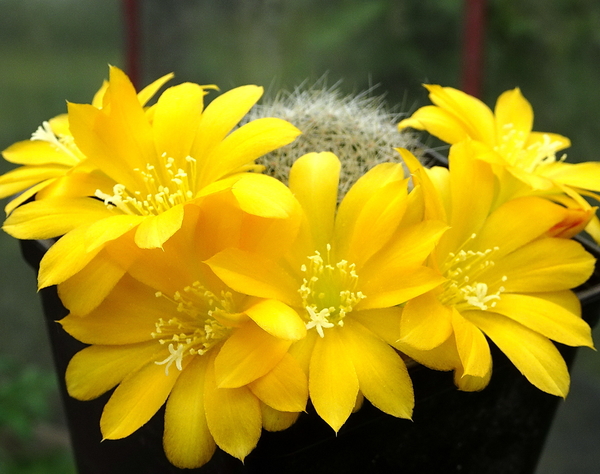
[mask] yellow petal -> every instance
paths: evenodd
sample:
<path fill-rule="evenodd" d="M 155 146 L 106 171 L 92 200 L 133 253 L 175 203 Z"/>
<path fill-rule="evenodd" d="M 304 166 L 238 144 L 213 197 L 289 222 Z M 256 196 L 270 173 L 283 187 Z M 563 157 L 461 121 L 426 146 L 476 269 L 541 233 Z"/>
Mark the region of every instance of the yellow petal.
<path fill-rule="evenodd" d="M 293 356 L 297 360 L 305 374 L 308 375 L 309 371 L 310 361 L 316 340 L 319 338 L 317 331 L 307 331 L 306 337 L 292 344 L 289 350 L 289 354 Z"/>
<path fill-rule="evenodd" d="M 301 132 L 287 121 L 276 118 L 261 118 L 250 122 L 235 130 L 216 146 L 206 158 L 206 164 L 202 177 L 202 186 L 222 177 L 253 161 L 266 153 L 293 142 Z"/>
<path fill-rule="evenodd" d="M 445 234 L 439 251 L 444 253 L 450 249 L 454 250 L 460 247 L 474 233 L 478 232 L 490 213 L 495 191 L 495 177 L 489 164 L 477 159 L 476 149 L 470 141 L 452 146 L 449 157 L 450 165 L 450 182 L 451 214 L 449 223 L 451 227 Z"/>
<path fill-rule="evenodd" d="M 138 170 L 145 169 L 147 164 L 154 164 L 157 158 L 154 145 L 152 127 L 146 114 L 138 99 L 134 88 L 127 76 L 116 67 L 111 67 L 109 85 L 104 96 L 105 106 L 100 110 L 93 106 L 85 104 L 69 104 L 69 127 L 77 145 L 89 160 L 113 179 L 128 189 L 138 189 L 138 184 L 143 186 L 142 177 Z"/>
<path fill-rule="evenodd" d="M 482 379 L 489 378 L 489 374 L 492 368 L 492 360 L 489 345 L 485 337 L 479 328 L 471 322 L 463 317 L 463 315 L 453 308 L 452 321 L 457 350 L 461 360 L 463 369 L 463 376 L 469 376 Z"/>
<path fill-rule="evenodd" d="M 125 269 L 108 257 L 105 252 L 99 252 L 83 269 L 61 284 L 58 289 L 60 298 L 63 303 L 70 311 L 79 315 L 85 315 L 97 307 L 106 297 L 125 273 Z M 94 291 L 88 291 L 91 287 Z"/>
<path fill-rule="evenodd" d="M 579 163 L 575 164 L 562 162 L 556 162 L 550 167 L 540 167 L 540 171 L 545 177 L 569 186 L 595 191 L 600 191 L 600 163 L 594 162 Z"/>
<path fill-rule="evenodd" d="M 577 297 L 569 291 L 548 293 L 546 298 L 543 293 L 535 295 L 511 294 L 503 294 L 492 311 L 502 314 L 548 338 L 567 345 L 593 347 L 590 327 L 580 316 L 580 309 L 575 313 L 566 308 L 578 303 Z"/>
<path fill-rule="evenodd" d="M 199 467 L 208 462 L 216 449 L 216 445 L 210 432 L 205 415 L 204 398 L 204 379 L 208 357 L 194 357 L 179 377 L 172 390 L 166 405 L 163 444 L 167 457 L 171 463 L 182 469 L 189 469 Z"/>
<path fill-rule="evenodd" d="M 468 392 L 481 391 L 488 385 L 492 375 L 492 370 L 488 371 L 484 376 L 476 376 L 464 373 L 463 367 L 459 364 L 456 368 L 454 374 L 454 382 L 459 390 Z"/>
<path fill-rule="evenodd" d="M 558 291 L 573 288 L 585 282 L 592 274 L 595 264 L 595 260 L 593 256 L 585 251 L 583 247 L 575 241 L 555 238 L 548 238 L 535 241 L 526 245 L 497 261 L 495 266 L 489 272 L 490 278 L 495 277 L 499 279 L 503 276 L 508 276 L 503 285 L 508 293 Z"/>
<path fill-rule="evenodd" d="M 164 153 L 175 160 L 174 166 L 178 166 L 190 153 L 199 125 L 203 108 L 204 89 L 200 85 L 191 83 L 185 83 L 170 88 L 161 94 L 154 109 L 153 128 L 157 157 Z"/>
<path fill-rule="evenodd" d="M 305 410 L 308 396 L 308 385 L 306 376 L 296 359 L 287 353 L 282 360 L 272 370 L 262 377 L 249 384 L 249 387 L 256 396 L 264 403 L 275 410 L 286 412 L 299 412 Z"/>
<path fill-rule="evenodd" d="M 104 96 L 108 87 L 109 84 L 107 80 L 103 80 L 103 82 L 101 86 L 98 90 L 94 95 L 91 103 L 94 107 L 98 108 L 102 108 L 103 104 Z M 67 131 L 68 129 L 68 119 L 67 121 Z"/>
<path fill-rule="evenodd" d="M 336 239 L 334 248 L 339 250 L 339 256 L 343 255 L 350 261 L 356 264 L 357 269 L 361 268 L 367 260 L 387 243 L 397 228 L 405 212 L 407 204 L 407 180 L 391 182 L 378 189 L 374 189 L 368 200 L 362 203 L 361 207 L 354 211 L 354 225 L 348 229 L 336 228 Z"/>
<path fill-rule="evenodd" d="M 152 360 L 157 350 L 157 344 L 154 340 L 142 343 L 120 346 L 90 346 L 78 352 L 70 361 L 65 376 L 67 388 L 69 395 L 79 400 L 92 400 L 116 386 L 129 374 L 135 372 Z"/>
<path fill-rule="evenodd" d="M 385 308 L 401 304 L 440 285 L 445 279 L 435 271 L 425 267 L 419 267 L 415 269 L 411 269 L 387 267 L 381 269 L 380 273 L 370 272 L 369 278 L 365 281 L 359 280 L 360 284 L 360 288 L 366 297 L 357 304 L 356 309 L 365 310 L 363 309 Z"/>
<path fill-rule="evenodd" d="M 150 420 L 164 403 L 181 372 L 177 370 L 171 370 L 167 376 L 164 367 L 151 361 L 139 370 L 129 375 L 118 386 L 105 406 L 100 421 L 100 427 L 104 439 L 120 439 L 128 436 Z"/>
<path fill-rule="evenodd" d="M 548 191 L 553 188 L 553 184 L 552 180 L 542 176 L 526 171 L 520 167 L 514 166 L 507 166 L 507 170 L 516 178 L 521 181 L 534 190 L 539 191 Z"/>
<path fill-rule="evenodd" d="M 588 224 L 585 228 L 585 231 L 593 238 L 596 243 L 600 243 L 600 221 L 597 216 L 593 216 L 589 223 Z"/>
<path fill-rule="evenodd" d="M 4 222 L 3 229 L 10 235 L 19 239 L 46 239 L 60 236 L 77 227 L 92 223 L 98 220 L 114 215 L 101 201 L 87 198 L 55 198 L 31 202 L 16 209 Z"/>
<path fill-rule="evenodd" d="M 359 179 L 349 190 L 340 204 L 337 212 L 334 231 L 336 239 L 335 249 L 341 255 L 346 256 L 350 245 L 350 241 L 349 237 L 353 235 L 355 227 L 358 225 L 358 219 L 360 214 L 363 210 L 365 205 L 377 191 L 393 183 L 402 183 L 404 180 L 404 172 L 402 166 L 397 163 L 383 163 L 373 168 Z"/>
<path fill-rule="evenodd" d="M 153 97 L 164 84 L 174 77 L 174 73 L 170 73 L 161 77 L 142 89 L 137 95 L 139 101 L 142 106 L 145 106 L 148 101 Z"/>
<path fill-rule="evenodd" d="M 384 412 L 397 417 L 411 419 L 414 405 L 414 398 L 412 384 L 405 365 L 399 355 L 383 341 L 375 336 L 361 325 L 353 320 L 349 319 L 340 333 L 347 353 L 351 359 L 358 378 L 360 390 L 365 397 L 375 406 Z"/>
<path fill-rule="evenodd" d="M 177 232 L 181 227 L 184 215 L 184 209 L 183 205 L 177 205 L 155 216 L 146 216 L 140 223 L 135 234 L 135 242 L 141 248 L 161 248 L 163 244 Z"/>
<path fill-rule="evenodd" d="M 271 177 L 264 175 L 252 173 L 243 173 L 236 181 L 231 188 L 232 193 L 236 199 L 241 209 L 246 213 L 266 218 L 279 219 L 283 219 L 288 218 L 296 213 L 297 209 L 297 203 L 294 199 L 289 189 L 279 181 Z"/>
<path fill-rule="evenodd" d="M 219 212 L 221 225 L 213 224 L 212 228 L 222 230 L 226 233 L 228 228 L 233 244 L 228 246 L 235 246 L 247 251 L 266 255 L 273 259 L 277 259 L 289 250 L 297 235 L 300 225 L 300 205 L 293 203 L 297 211 L 287 219 L 273 219 L 240 212 L 240 225 L 234 229 L 233 223 L 236 217 L 229 218 L 225 221 L 222 217 L 225 211 L 222 206 L 216 208 Z M 217 239 L 218 243 L 215 247 L 219 250 L 226 248 L 224 236 Z"/>
<path fill-rule="evenodd" d="M 261 402 L 261 410 L 263 426 L 264 429 L 271 432 L 275 432 L 284 430 L 288 428 L 298 419 L 299 413 L 291 412 L 284 412 L 276 410 Z"/>
<path fill-rule="evenodd" d="M 337 200 L 339 177 L 341 165 L 339 159 L 332 153 L 324 152 L 322 153 L 309 153 L 296 160 L 291 169 L 289 178 L 290 188 L 302 206 L 308 221 L 309 228 L 313 230 L 315 249 L 325 252 L 326 244 L 331 243 Z"/>
<path fill-rule="evenodd" d="M 227 249 L 208 259 L 205 263 L 212 269 L 214 273 L 233 289 L 241 293 L 268 299 L 277 299 L 290 306 L 298 306 L 299 298 L 298 290 L 300 285 L 291 275 L 275 262 L 260 255 L 247 252 L 237 249 Z"/>
<path fill-rule="evenodd" d="M 424 218 L 429 219 L 447 222 L 449 214 L 446 208 L 445 202 L 450 203 L 449 181 L 449 171 L 445 168 L 435 167 L 427 171 L 416 157 L 409 151 L 403 148 L 396 149 L 411 172 L 413 179 L 414 185 L 422 189 L 423 197 L 425 204 L 425 209 Z"/>
<path fill-rule="evenodd" d="M 221 388 L 235 388 L 243 386 L 266 374 L 276 366 L 282 359 L 290 346 L 291 342 L 275 338 L 252 322 L 248 322 L 236 329 L 226 341 L 216 357 L 214 367 L 217 386 Z"/>
<path fill-rule="evenodd" d="M 262 87 L 251 85 L 238 87 L 224 93 L 212 100 L 203 113 L 197 136 L 190 155 L 198 159 L 202 157 L 224 139 L 227 134 L 232 130 L 262 95 L 263 91 Z"/>
<path fill-rule="evenodd" d="M 460 370 L 462 366 L 461 360 L 458 354 L 454 337 L 450 337 L 440 345 L 430 350 L 424 351 L 419 350 L 408 344 L 404 344 L 400 341 L 394 344 L 394 347 L 413 360 L 426 367 L 436 370 L 443 371 Z M 462 389 L 463 384 L 462 382 L 467 378 L 462 376 L 461 380 L 455 381 L 457 386 Z"/>
<path fill-rule="evenodd" d="M 88 344 L 102 344 L 106 345 L 135 343 L 152 339 L 152 334 L 156 328 L 155 323 L 161 318 L 169 320 L 176 311 L 175 305 L 166 298 L 157 298 L 154 290 L 141 284 L 126 275 L 106 299 L 86 317 L 73 313 L 60 321 L 66 331 L 79 340 Z M 93 289 L 81 291 L 86 293 Z"/>
<path fill-rule="evenodd" d="M 400 130 L 408 127 L 420 130 L 424 130 L 445 142 L 452 144 L 460 142 L 469 137 L 464 123 L 455 116 L 447 111 L 436 106 L 427 106 L 419 108 L 412 116 L 403 120 L 397 125 Z"/>
<path fill-rule="evenodd" d="M 84 238 L 84 242 L 87 250 L 91 252 L 103 247 L 108 243 L 117 239 L 136 227 L 144 221 L 145 217 L 126 214 L 116 214 L 104 219 L 96 221 L 88 226 Z"/>
<path fill-rule="evenodd" d="M 43 166 L 23 166 L 8 172 L 0 176 L 0 198 L 8 197 L 45 180 L 58 177 L 64 174 L 65 170 L 64 166 L 58 165 L 47 165 Z"/>
<path fill-rule="evenodd" d="M 306 328 L 304 323 L 296 311 L 278 300 L 269 299 L 267 300 L 262 300 L 243 311 L 258 325 L 258 326 L 276 338 L 294 341 L 303 338 L 306 334 Z"/>
<path fill-rule="evenodd" d="M 85 245 L 85 234 L 87 231 L 87 227 L 83 226 L 72 231 L 55 242 L 44 255 L 40 263 L 40 269 L 38 275 L 38 288 L 40 289 L 49 286 L 59 284 L 63 282 L 84 268 L 102 249 L 99 247 L 92 251 L 88 252 Z"/>
<path fill-rule="evenodd" d="M 511 361 L 531 383 L 544 392 L 563 397 L 567 395 L 569 389 L 570 379 L 567 367 L 559 351 L 547 338 L 501 315 L 491 315 L 486 312 L 470 311 L 465 312 L 465 316 L 482 330 L 507 356 Z"/>
<path fill-rule="evenodd" d="M 113 180 L 98 170 L 92 170 L 82 164 L 82 165 L 72 169 L 66 174 L 54 180 L 38 194 L 37 199 L 43 199 L 65 197 L 71 197 L 94 196 L 97 189 L 111 189 L 115 184 Z"/>
<path fill-rule="evenodd" d="M 352 312 L 352 318 L 358 322 L 387 343 L 393 346 L 400 338 L 400 324 L 403 308 L 399 307 L 392 307 L 388 308 L 374 309 L 356 311 Z"/>
<path fill-rule="evenodd" d="M 495 146 L 495 121 L 492 111 L 481 101 L 459 90 L 448 87 L 442 87 L 438 85 L 425 85 L 429 92 L 430 100 L 435 104 L 451 114 L 463 124 L 464 129 L 470 138 L 481 142 L 491 146 Z"/>
<path fill-rule="evenodd" d="M 328 330 L 324 338 L 317 338 L 310 361 L 309 376 L 309 391 L 311 399 L 317 413 L 325 421 L 337 432 L 353 411 L 359 388 L 359 383 L 354 366 L 339 332 L 345 329 L 332 328 Z"/>
<path fill-rule="evenodd" d="M 476 241 L 478 247 L 482 250 L 499 247 L 498 251 L 493 255 L 496 260 L 546 233 L 552 227 L 565 218 L 565 209 L 545 199 L 531 196 L 511 200 L 505 203 L 490 215 L 482 229 L 478 233 Z"/>
<path fill-rule="evenodd" d="M 427 220 L 410 226 L 398 228 L 398 231 L 384 248 L 370 259 L 361 271 L 361 276 L 372 273 L 376 275 L 384 266 L 395 267 L 414 268 L 423 264 L 432 251 L 442 235 L 449 227 L 441 221 L 431 221 Z"/>
<path fill-rule="evenodd" d="M 79 159 L 66 150 L 57 148 L 50 143 L 45 141 L 33 140 L 23 140 L 15 143 L 3 151 L 2 155 L 6 161 L 18 164 L 27 165 L 55 164 L 70 167 L 78 163 Z"/>
<path fill-rule="evenodd" d="M 141 165 L 130 158 L 126 152 L 122 154 L 119 146 L 130 147 L 122 143 L 124 139 L 113 135 L 118 133 L 122 134 L 126 128 L 119 128 L 119 125 L 127 127 L 121 123 L 111 124 L 105 113 L 90 104 L 78 104 L 68 103 L 69 126 L 77 145 L 85 155 L 97 168 L 101 169 L 116 182 L 122 184 L 131 189 L 135 189 L 138 178 L 133 170 Z"/>
<path fill-rule="evenodd" d="M 410 345 L 416 349 L 424 351 L 432 349 L 442 344 L 453 332 L 451 320 L 452 320 L 452 310 L 439 302 L 436 291 L 432 291 L 416 297 L 408 301 L 404 307 L 400 324 L 400 337 L 399 342 Z"/>
<path fill-rule="evenodd" d="M 523 96 L 519 88 L 516 88 L 505 92 L 500 95 L 497 100 L 494 113 L 496 120 L 496 130 L 498 138 L 506 136 L 508 142 L 511 138 L 510 133 L 520 132 L 521 136 L 528 136 L 532 129 L 533 123 L 533 110 L 529 102 Z M 524 145 L 520 143 L 521 149 Z M 512 141 L 518 141 L 514 138 Z"/>
<path fill-rule="evenodd" d="M 215 381 L 213 368 L 210 361 L 206 371 L 205 386 L 205 412 L 209 429 L 217 445 L 226 452 L 235 457 L 242 460 L 253 450 L 257 443 L 261 433 L 261 415 L 260 402 L 252 392 L 246 387 L 229 389 L 225 388 L 218 388 Z"/>
<path fill-rule="evenodd" d="M 14 197 L 5 207 L 5 211 L 8 217 L 15 209 L 23 204 L 31 198 L 37 193 L 43 191 L 55 181 L 55 179 L 50 179 L 36 184 L 27 189 L 20 194 Z"/>

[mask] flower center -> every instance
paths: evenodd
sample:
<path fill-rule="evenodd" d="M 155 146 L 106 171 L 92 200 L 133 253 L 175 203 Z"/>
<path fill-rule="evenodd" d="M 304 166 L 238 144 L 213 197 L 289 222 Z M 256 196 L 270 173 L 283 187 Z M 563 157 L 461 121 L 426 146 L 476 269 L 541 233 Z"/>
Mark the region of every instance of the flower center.
<path fill-rule="evenodd" d="M 443 292 L 440 298 L 441 303 L 445 305 L 453 305 L 459 310 L 479 309 L 484 311 L 495 307 L 505 289 L 501 284 L 508 279 L 504 274 L 499 281 L 492 282 L 485 278 L 488 270 L 495 265 L 491 257 L 500 247 L 495 247 L 484 251 L 460 250 L 456 253 L 450 253 L 449 258 L 442 267 L 442 271 L 447 280 L 443 287 Z M 475 238 L 477 234 L 472 234 L 471 239 Z"/>
<path fill-rule="evenodd" d="M 233 297 L 230 292 L 223 292 L 218 296 L 208 290 L 197 281 L 191 285 L 184 288 L 182 292 L 176 291 L 172 298 L 165 295 L 161 292 L 156 292 L 155 296 L 165 298 L 173 303 L 178 314 L 168 319 L 160 318 L 155 324 L 156 330 L 151 334 L 153 338 L 158 340 L 160 344 L 168 344 L 169 355 L 164 360 L 155 362 L 159 365 L 165 365 L 165 372 L 168 376 L 169 367 L 174 363 L 178 370 L 182 371 L 182 360 L 187 355 L 203 355 L 229 335 L 235 317 Z"/>
<path fill-rule="evenodd" d="M 551 163 L 558 161 L 563 161 L 567 158 L 565 153 L 558 160 L 555 153 L 564 145 L 559 141 L 552 141 L 551 137 L 547 134 L 543 134 L 543 142 L 534 142 L 525 149 L 525 157 L 523 160 L 524 170 L 533 173 L 538 166 Z"/>
<path fill-rule="evenodd" d="M 503 132 L 500 138 L 500 143 L 493 149 L 503 156 L 510 165 L 516 166 L 532 174 L 538 166 L 557 161 L 556 153 L 563 145 L 560 141 L 556 140 L 553 141 L 551 136 L 547 134 L 542 135 L 543 141 L 536 141 L 526 146 L 525 145 L 529 134 L 521 130 L 517 130 L 512 122 L 503 126 Z M 567 157 L 565 155 L 559 159 L 563 160 Z"/>
<path fill-rule="evenodd" d="M 106 206 L 110 208 L 115 207 L 127 214 L 144 216 L 157 215 L 179 204 L 183 204 L 195 196 L 196 170 L 196 160 L 190 156 L 186 157 L 181 167 L 175 166 L 175 159 L 164 154 L 160 157 L 164 160 L 162 166 L 157 167 L 148 163 L 144 169 L 137 168 L 133 170 L 139 173 L 145 186 L 144 190 L 131 191 L 121 184 L 113 185 L 113 195 L 105 193 L 96 189 L 95 196 L 103 200 Z"/>
<path fill-rule="evenodd" d="M 362 292 L 356 291 L 358 284 L 358 276 L 355 271 L 355 264 L 342 259 L 336 263 L 332 263 L 331 256 L 331 247 L 328 243 L 326 255 L 322 256 L 318 250 L 314 255 L 307 257 L 310 262 L 306 265 L 302 265 L 301 270 L 305 275 L 302 286 L 298 290 L 301 296 L 303 306 L 306 310 L 306 329 L 315 328 L 320 337 L 324 337 L 324 330 L 336 326 L 343 327 L 345 315 L 351 312 L 356 304 L 366 297 Z"/>

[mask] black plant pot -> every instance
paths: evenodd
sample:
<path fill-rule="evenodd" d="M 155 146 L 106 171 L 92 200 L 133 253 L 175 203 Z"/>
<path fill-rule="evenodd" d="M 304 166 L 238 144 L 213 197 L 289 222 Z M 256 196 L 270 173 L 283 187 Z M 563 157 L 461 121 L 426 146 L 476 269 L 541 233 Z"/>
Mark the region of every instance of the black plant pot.
<path fill-rule="evenodd" d="M 69 397 L 66 391 L 64 376 L 68 361 L 85 346 L 64 332 L 56 321 L 68 314 L 57 296 L 56 287 L 41 290 L 41 296 L 71 436 L 76 463 L 80 474 L 163 474 L 184 472 L 209 474 L 240 473 L 337 473 L 470 473 L 474 474 L 499 473 L 533 473 L 560 399 L 542 392 L 531 385 L 498 349 L 493 347 L 494 370 L 490 384 L 483 392 L 469 393 L 457 391 L 450 373 L 436 372 L 417 366 L 410 369 L 414 385 L 416 405 L 412 422 L 384 414 L 366 402 L 360 411 L 352 415 L 337 435 L 309 408 L 290 429 L 277 433 L 264 432 L 256 448 L 246 459 L 244 464 L 218 449 L 209 464 L 195 470 L 179 470 L 167 461 L 162 448 L 163 412 L 157 413 L 151 421 L 126 439 L 100 442 L 99 418 L 110 393 L 92 401 L 82 402 Z M 598 263 L 593 278 L 576 291 L 583 305 L 583 318 L 594 327 L 600 314 L 600 269 Z M 37 269 L 41 258 L 51 242 L 41 241 L 22 241 L 22 253 L 33 268 Z M 569 366 L 573 360 L 576 349 L 558 345 Z M 600 248 L 592 244 L 584 244 L 596 258 L 600 257 Z"/>

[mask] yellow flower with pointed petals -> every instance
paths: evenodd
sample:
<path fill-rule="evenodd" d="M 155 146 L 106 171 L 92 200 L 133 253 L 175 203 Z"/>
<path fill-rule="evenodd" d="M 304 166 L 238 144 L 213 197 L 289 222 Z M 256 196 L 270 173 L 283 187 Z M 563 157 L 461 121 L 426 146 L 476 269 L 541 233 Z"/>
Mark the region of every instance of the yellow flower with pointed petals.
<path fill-rule="evenodd" d="M 444 224 L 422 220 L 410 210 L 409 202 L 415 201 L 408 192 L 401 164 L 380 164 L 363 176 L 348 192 L 336 211 L 340 162 L 336 156 L 329 152 L 307 154 L 295 161 L 290 174 L 290 187 L 304 210 L 304 219 L 298 237 L 285 257 L 281 258 L 228 248 L 206 261 L 209 266 L 228 285 L 240 293 L 277 300 L 294 309 L 301 316 L 307 330 L 307 337 L 291 346 L 290 352 L 301 364 L 308 376 L 310 398 L 317 412 L 335 431 L 339 430 L 363 396 L 384 412 L 398 417 L 411 418 L 413 406 L 412 385 L 403 361 L 397 352 L 371 330 L 371 321 L 377 314 L 399 324 L 399 310 L 396 306 L 440 284 L 441 278 L 422 264 L 445 228 Z"/>
<path fill-rule="evenodd" d="M 600 162 L 590 162 L 575 164 L 563 162 L 565 157 L 558 159 L 556 153 L 570 146 L 570 139 L 557 134 L 532 131 L 534 114 L 531 105 L 523 96 L 518 88 L 504 92 L 497 100 L 494 112 L 478 99 L 453 88 L 436 85 L 426 85 L 431 101 L 436 105 L 421 107 L 410 117 L 400 122 L 398 126 L 400 130 L 409 127 L 426 131 L 452 145 L 468 139 L 479 142 L 487 148 L 479 157 L 495 164 L 503 185 L 502 200 L 531 193 L 544 195 L 580 212 L 573 212 L 571 217 L 577 217 L 582 228 L 590 221 L 586 228 L 596 241 L 600 241 L 600 223 L 594 215 L 595 210 L 582 196 L 600 200 Z"/>
<path fill-rule="evenodd" d="M 207 87 L 186 83 L 167 89 L 150 110 L 145 111 L 139 101 L 132 84 L 122 71 L 112 66 L 102 109 L 87 104 L 69 104 L 69 126 L 76 145 L 90 163 L 107 177 L 102 186 L 93 191 L 94 197 L 89 197 L 91 188 L 85 187 L 82 196 L 62 195 L 29 203 L 16 209 L 5 222 L 3 228 L 8 234 L 21 239 L 46 239 L 66 234 L 46 255 L 41 265 L 40 287 L 59 283 L 78 272 L 107 245 L 121 238 L 133 241 L 140 248 L 159 248 L 181 228 L 187 207 L 210 193 L 229 191 L 236 197 L 242 210 L 265 217 L 286 217 L 289 209 L 264 204 L 266 199 L 275 204 L 280 198 L 274 180 L 255 173 L 241 173 L 252 168 L 253 161 L 263 154 L 294 140 L 300 131 L 286 121 L 274 118 L 258 119 L 231 131 L 262 94 L 262 88 L 255 86 L 238 87 L 219 96 L 204 109 L 203 102 Z"/>
<path fill-rule="evenodd" d="M 3 157 L 10 162 L 23 165 L 0 176 L 0 198 L 22 193 L 5 207 L 5 211 L 9 214 L 17 207 L 34 195 L 39 199 L 63 193 L 74 187 L 79 188 L 83 185 L 98 187 L 102 182 L 102 177 L 94 175 L 94 167 L 89 163 L 85 163 L 85 157 L 76 145 L 70 132 L 67 114 L 63 114 L 44 122 L 32 135 L 31 139 L 15 143 L 2 152 Z M 173 75 L 169 74 L 162 77 L 145 88 L 137 94 L 140 105 L 144 106 L 152 97 Z M 102 108 L 103 96 L 109 83 L 105 81 L 92 100 L 92 106 Z M 66 183 L 68 175 L 70 183 Z"/>
<path fill-rule="evenodd" d="M 102 303 L 87 314 L 80 314 L 81 301 L 94 292 L 95 287 L 59 288 L 63 302 L 72 312 L 59 322 L 69 334 L 90 346 L 76 354 L 67 368 L 66 379 L 69 394 L 80 400 L 91 400 L 116 387 L 102 413 L 100 425 L 104 439 L 119 439 L 128 436 L 142 426 L 166 403 L 164 441 L 165 454 L 173 464 L 182 468 L 195 468 L 208 462 L 217 446 L 242 461 L 255 446 L 263 429 L 278 431 L 291 425 L 306 405 L 308 394 L 307 381 L 300 365 L 288 352 L 290 345 L 306 335 L 305 324 L 295 312 L 275 299 L 250 297 L 236 292 L 221 282 L 202 261 L 225 246 L 236 245 L 253 252 L 277 252 L 277 244 L 266 245 L 278 237 L 289 239 L 298 231 L 297 220 L 271 220 L 247 214 L 216 196 L 196 207 L 197 219 L 185 221 L 182 229 L 160 249 L 132 250 L 140 255 Z"/>
<path fill-rule="evenodd" d="M 442 237 L 430 258 L 430 264 L 447 279 L 442 285 L 407 302 L 403 309 L 400 325 L 386 337 L 397 338 L 395 346 L 417 361 L 438 370 L 455 370 L 455 383 L 463 390 L 480 390 L 488 384 L 492 369 L 492 361 L 486 336 L 494 342 L 533 385 L 546 392 L 565 397 L 569 387 L 569 375 L 565 362 L 551 340 L 568 345 L 593 347 L 590 327 L 581 317 L 580 302 L 570 289 L 586 281 L 594 270 L 594 259 L 577 241 L 548 237 L 547 232 L 564 219 L 565 208 L 537 196 L 527 196 L 511 200 L 492 210 L 494 198 L 494 177 L 490 164 L 477 160 L 471 143 L 463 142 L 450 149 L 450 170 L 443 168 L 424 169 L 408 151 L 402 152 L 416 182 L 424 192 L 428 216 L 447 222 L 450 228 Z"/>

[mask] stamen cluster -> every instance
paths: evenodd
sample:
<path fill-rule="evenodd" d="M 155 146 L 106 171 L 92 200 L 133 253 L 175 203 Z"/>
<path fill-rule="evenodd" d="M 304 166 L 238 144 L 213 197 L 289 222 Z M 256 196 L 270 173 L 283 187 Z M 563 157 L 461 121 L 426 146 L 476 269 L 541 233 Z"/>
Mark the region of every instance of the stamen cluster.
<path fill-rule="evenodd" d="M 356 291 L 358 284 L 358 276 L 355 270 L 355 265 L 343 259 L 332 265 L 331 256 L 331 247 L 328 243 L 325 259 L 318 250 L 311 256 L 307 257 L 309 261 L 309 265 L 302 265 L 301 270 L 306 276 L 299 290 L 308 318 L 306 325 L 307 329 L 315 328 L 320 337 L 324 337 L 324 330 L 336 326 L 343 327 L 345 315 L 352 311 L 353 307 L 366 297 L 361 291 Z"/>
<path fill-rule="evenodd" d="M 183 289 L 184 294 L 177 291 L 171 299 L 161 292 L 155 293 L 156 297 L 166 298 L 174 304 L 177 312 L 182 314 L 165 321 L 162 317 L 155 323 L 156 329 L 151 335 L 154 339 L 158 339 L 160 344 L 168 344 L 169 356 L 156 364 L 165 366 L 166 375 L 174 362 L 178 370 L 182 370 L 182 361 L 185 355 L 203 355 L 218 343 L 227 337 L 231 329 L 218 320 L 220 314 L 232 313 L 233 305 L 231 292 L 222 292 L 220 298 L 197 282 Z"/>
<path fill-rule="evenodd" d="M 185 157 L 185 170 L 181 168 L 175 169 L 175 159 L 163 153 L 164 168 L 158 169 L 153 165 L 147 164 L 145 169 L 136 168 L 133 170 L 139 173 L 146 188 L 145 197 L 141 190 L 130 191 L 122 184 L 113 185 L 113 196 L 97 189 L 95 196 L 103 201 L 109 208 L 116 207 L 123 212 L 130 215 L 140 215 L 144 216 L 157 215 L 171 208 L 176 205 L 185 203 L 193 198 L 195 194 L 196 160 L 190 156 Z"/>
<path fill-rule="evenodd" d="M 494 266 L 494 261 L 489 257 L 500 249 L 496 247 L 482 251 L 466 250 L 462 249 L 455 253 L 450 251 L 447 260 L 442 269 L 444 274 L 448 279 L 444 286 L 443 294 L 440 299 L 443 304 L 454 305 L 459 309 L 468 310 L 470 306 L 484 311 L 494 307 L 500 299 L 500 295 L 505 291 L 504 287 L 495 282 L 493 283 L 480 281 L 487 278 L 485 274 L 488 269 Z M 508 277 L 502 276 L 501 281 L 505 282 Z M 473 234 L 469 240 L 474 239 L 477 234 Z M 496 291 L 491 292 L 494 287 Z"/>

